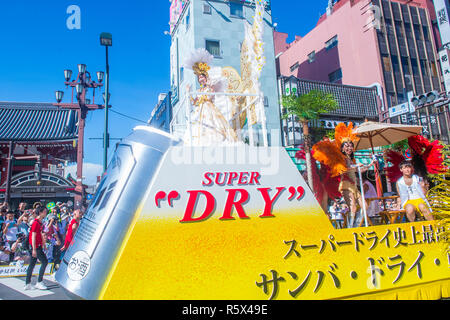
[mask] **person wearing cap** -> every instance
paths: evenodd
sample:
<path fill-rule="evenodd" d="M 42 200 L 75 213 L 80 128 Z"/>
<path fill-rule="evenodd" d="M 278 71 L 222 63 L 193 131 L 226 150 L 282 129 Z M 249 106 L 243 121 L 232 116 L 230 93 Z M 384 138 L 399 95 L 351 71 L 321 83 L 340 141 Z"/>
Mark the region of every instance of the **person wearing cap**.
<path fill-rule="evenodd" d="M 407 218 L 411 222 L 415 221 L 416 216 L 416 212 L 422 214 L 427 221 L 434 220 L 434 218 L 431 212 L 430 206 L 425 196 L 426 193 L 425 184 L 422 178 L 415 174 L 413 165 L 410 161 L 406 160 L 401 162 L 399 166 L 402 176 L 396 183 L 399 196 L 397 203 L 398 208 L 402 208 L 405 209 Z"/>
<path fill-rule="evenodd" d="M 36 209 L 43 206 L 41 202 L 35 202 L 33 205 L 33 209 Z"/>

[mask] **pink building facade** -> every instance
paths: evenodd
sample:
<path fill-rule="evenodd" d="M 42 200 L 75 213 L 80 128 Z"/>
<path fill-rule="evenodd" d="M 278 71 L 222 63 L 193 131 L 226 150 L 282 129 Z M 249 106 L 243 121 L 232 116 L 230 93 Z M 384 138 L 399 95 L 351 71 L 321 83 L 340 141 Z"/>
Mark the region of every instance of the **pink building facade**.
<path fill-rule="evenodd" d="M 278 59 L 279 74 L 285 76 L 294 76 L 298 78 L 359 86 L 377 86 L 382 102 L 379 112 L 381 121 L 388 119 L 388 108 L 405 100 L 407 90 L 421 95 L 427 89 L 440 90 L 441 86 L 436 48 L 439 44 L 433 24 L 434 8 L 431 0 L 400 1 L 390 0 L 340 0 L 320 18 L 315 28 L 303 37 L 298 37 L 291 43 L 287 43 L 288 34 L 275 32 L 274 37 L 275 48 Z M 423 39 L 423 51 L 412 44 L 419 41 L 420 35 Z M 406 41 L 411 28 L 411 42 Z M 416 73 L 421 75 L 419 80 L 413 78 Z M 417 82 L 407 80 L 411 77 Z M 415 28 L 419 32 L 414 34 Z"/>

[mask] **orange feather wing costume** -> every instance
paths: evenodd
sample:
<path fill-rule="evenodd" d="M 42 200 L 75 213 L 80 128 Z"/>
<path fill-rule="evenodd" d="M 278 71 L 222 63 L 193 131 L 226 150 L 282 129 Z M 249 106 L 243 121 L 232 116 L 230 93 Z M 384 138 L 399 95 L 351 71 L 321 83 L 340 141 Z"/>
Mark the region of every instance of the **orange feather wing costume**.
<path fill-rule="evenodd" d="M 347 171 L 347 166 L 345 157 L 341 151 L 341 147 L 342 143 L 350 141 L 354 143 L 360 139 L 353 132 L 353 123 L 351 123 L 347 126 L 343 123 L 339 123 L 335 129 L 335 140 L 333 141 L 325 139 L 317 143 L 312 147 L 313 151 L 313 157 L 318 161 L 324 164 L 330 168 L 331 177 L 335 177 Z"/>

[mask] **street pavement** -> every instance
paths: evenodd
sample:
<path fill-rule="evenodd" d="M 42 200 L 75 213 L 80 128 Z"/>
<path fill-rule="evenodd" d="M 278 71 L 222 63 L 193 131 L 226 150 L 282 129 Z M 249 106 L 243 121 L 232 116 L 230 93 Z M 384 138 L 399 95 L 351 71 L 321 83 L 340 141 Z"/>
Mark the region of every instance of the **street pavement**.
<path fill-rule="evenodd" d="M 70 300 L 68 296 L 64 292 L 62 288 L 49 276 L 44 276 L 44 283 L 48 288 L 48 290 L 40 290 L 36 289 L 30 290 L 24 290 L 25 282 L 25 277 L 18 277 L 0 278 L 0 300 Z M 37 277 L 32 277 L 32 283 L 35 284 Z"/>

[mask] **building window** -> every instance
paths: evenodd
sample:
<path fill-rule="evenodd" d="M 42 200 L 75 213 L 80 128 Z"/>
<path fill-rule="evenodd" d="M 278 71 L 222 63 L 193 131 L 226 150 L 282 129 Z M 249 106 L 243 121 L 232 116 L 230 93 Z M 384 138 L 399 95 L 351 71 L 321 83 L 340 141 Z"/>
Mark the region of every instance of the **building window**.
<path fill-rule="evenodd" d="M 263 99 L 264 105 L 264 107 L 268 108 L 269 106 L 269 100 L 267 96 L 264 96 L 264 101 Z"/>
<path fill-rule="evenodd" d="M 411 58 L 412 73 L 414 76 L 418 76 L 420 75 L 419 72 L 420 72 L 419 69 L 417 59 L 413 58 Z"/>
<path fill-rule="evenodd" d="M 392 67 L 391 62 L 388 56 L 383 56 L 383 61 L 384 71 L 386 72 L 390 72 L 392 71 Z"/>
<path fill-rule="evenodd" d="M 398 57 L 393 55 L 391 56 L 393 69 L 394 73 L 400 73 L 400 68 L 398 58 Z"/>
<path fill-rule="evenodd" d="M 184 67 L 181 67 L 180 70 L 180 82 L 181 84 L 184 80 Z"/>
<path fill-rule="evenodd" d="M 397 34 L 397 37 L 403 37 L 404 39 L 405 35 L 405 34 L 402 27 L 401 23 L 396 21 L 395 26 Z"/>
<path fill-rule="evenodd" d="M 312 52 L 308 55 L 308 59 L 309 63 L 311 63 L 315 61 L 315 57 L 316 55 L 314 50 L 313 52 Z"/>
<path fill-rule="evenodd" d="M 290 67 L 290 71 L 293 72 L 299 67 L 299 62 L 296 62 L 295 64 Z"/>
<path fill-rule="evenodd" d="M 186 28 L 186 32 L 189 29 L 190 25 L 190 10 L 188 9 L 186 15 L 185 22 Z"/>
<path fill-rule="evenodd" d="M 409 67 L 409 65 L 408 58 L 404 57 L 401 58 L 402 67 L 404 74 L 410 74 Z"/>
<path fill-rule="evenodd" d="M 404 103 L 407 102 L 407 99 L 403 93 L 397 93 L 397 100 L 398 104 Z"/>
<path fill-rule="evenodd" d="M 243 4 L 232 2 L 230 2 L 230 15 L 231 17 L 242 18 L 244 17 L 243 10 Z"/>
<path fill-rule="evenodd" d="M 420 63 L 420 64 L 422 71 L 422 73 L 424 77 L 429 75 L 429 71 L 428 64 L 426 60 L 422 60 L 421 58 Z"/>
<path fill-rule="evenodd" d="M 337 46 L 338 44 L 338 40 L 337 35 L 336 35 L 325 43 L 325 47 L 327 51 Z"/>
<path fill-rule="evenodd" d="M 431 66 L 432 74 L 433 77 L 438 77 L 438 74 L 435 62 L 431 62 Z"/>
<path fill-rule="evenodd" d="M 416 38 L 417 41 L 422 40 L 423 40 L 422 35 L 420 31 L 420 27 L 416 25 L 414 25 L 414 31 Z"/>
<path fill-rule="evenodd" d="M 205 43 L 205 47 L 207 51 L 215 57 L 220 57 L 221 55 L 220 45 L 220 41 L 214 40 L 206 40 Z"/>
<path fill-rule="evenodd" d="M 203 4 L 203 13 L 205 14 L 209 14 L 211 15 L 212 13 L 211 6 L 207 4 Z"/>
<path fill-rule="evenodd" d="M 329 74 L 329 81 L 332 83 L 336 82 L 342 79 L 342 70 L 340 67 L 339 69 Z"/>

